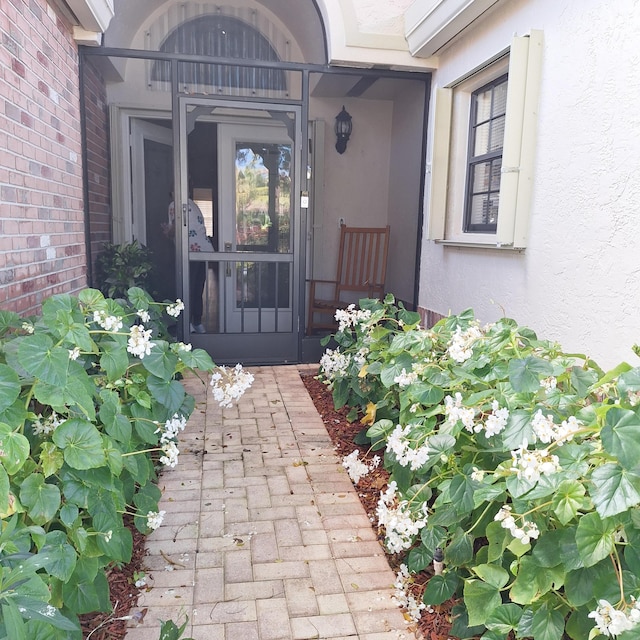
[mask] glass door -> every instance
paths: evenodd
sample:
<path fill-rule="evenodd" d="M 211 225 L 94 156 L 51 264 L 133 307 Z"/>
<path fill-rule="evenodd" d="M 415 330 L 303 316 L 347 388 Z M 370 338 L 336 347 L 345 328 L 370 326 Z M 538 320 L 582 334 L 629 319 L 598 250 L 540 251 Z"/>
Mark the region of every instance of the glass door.
<path fill-rule="evenodd" d="M 298 360 L 298 300 L 300 228 L 296 194 L 300 193 L 296 140 L 299 136 L 299 112 L 289 105 L 269 105 L 262 108 L 244 103 L 232 109 L 228 102 L 181 97 L 180 176 L 179 219 L 183 292 L 189 313 L 184 319 L 183 330 L 195 346 L 206 348 L 217 362 L 294 362 Z"/>

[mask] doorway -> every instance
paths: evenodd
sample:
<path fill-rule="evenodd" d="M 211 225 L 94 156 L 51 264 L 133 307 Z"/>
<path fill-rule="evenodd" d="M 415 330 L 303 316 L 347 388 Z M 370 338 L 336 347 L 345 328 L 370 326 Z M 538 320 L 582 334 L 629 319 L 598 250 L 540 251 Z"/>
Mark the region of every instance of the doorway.
<path fill-rule="evenodd" d="M 131 122 L 132 142 L 132 191 L 134 236 L 153 250 L 155 264 L 154 293 L 168 299 L 182 298 L 186 310 L 175 329 L 177 337 L 209 352 L 216 362 L 298 362 L 298 312 L 300 308 L 300 267 L 301 225 L 299 203 L 293 194 L 300 192 L 300 108 L 289 105 L 234 105 L 209 99 L 184 97 L 180 99 L 178 148 L 174 154 L 171 120 L 163 124 L 133 118 Z M 162 232 L 174 194 L 175 226 L 169 237 Z"/>

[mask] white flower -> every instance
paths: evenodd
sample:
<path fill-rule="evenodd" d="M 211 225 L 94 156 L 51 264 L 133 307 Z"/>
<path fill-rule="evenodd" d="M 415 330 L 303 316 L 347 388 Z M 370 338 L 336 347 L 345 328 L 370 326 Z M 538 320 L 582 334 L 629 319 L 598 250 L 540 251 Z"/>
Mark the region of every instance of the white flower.
<path fill-rule="evenodd" d="M 146 516 L 147 520 L 147 527 L 153 530 L 158 529 L 161 525 L 163 521 L 166 511 L 162 510 L 158 512 L 149 511 Z"/>
<path fill-rule="evenodd" d="M 162 449 L 165 455 L 160 457 L 160 462 L 166 466 L 174 468 L 178 462 L 179 450 L 177 446 L 174 441 L 170 441 L 163 444 Z"/>
<path fill-rule="evenodd" d="M 168 305 L 166 310 L 168 315 L 172 316 L 177 318 L 184 309 L 184 304 L 181 299 L 177 299 L 175 303 Z"/>
<path fill-rule="evenodd" d="M 462 363 L 469 359 L 473 354 L 472 345 L 483 336 L 482 330 L 478 327 L 473 325 L 464 331 L 458 326 L 450 341 L 447 352 L 450 357 L 458 363 Z"/>
<path fill-rule="evenodd" d="M 413 512 L 408 501 L 398 501 L 396 497 L 397 483 L 392 481 L 385 492 L 381 493 L 376 512 L 379 526 L 385 528 L 385 544 L 390 553 L 398 553 L 411 547 L 416 537 L 427 522 L 427 503 L 423 502 L 420 506 L 422 513 Z"/>
<path fill-rule="evenodd" d="M 506 427 L 509 414 L 509 410 L 506 408 L 500 408 L 498 403 L 495 399 L 492 403 L 492 412 L 488 417 L 484 425 L 484 428 L 486 437 L 491 437 L 498 434 Z M 476 431 L 478 431 L 476 426 Z"/>
<path fill-rule="evenodd" d="M 544 416 L 541 410 L 538 410 L 531 421 L 531 426 L 536 438 L 546 445 L 554 440 L 554 436 L 556 431 L 556 427 L 553 416 L 551 415 Z"/>
<path fill-rule="evenodd" d="M 635 625 L 633 621 L 622 611 L 615 609 L 607 600 L 599 599 L 597 609 L 589 613 L 588 617 L 593 618 L 599 631 L 606 636 L 616 636 L 625 631 L 633 629 Z"/>
<path fill-rule="evenodd" d="M 341 332 L 349 328 L 364 324 L 371 316 L 371 310 L 366 310 L 356 309 L 355 304 L 351 304 L 345 309 L 337 309 L 335 313 L 335 319 L 338 323 L 338 331 Z"/>
<path fill-rule="evenodd" d="M 380 460 L 380 456 L 374 456 L 370 463 L 368 464 L 364 461 L 359 459 L 359 450 L 355 449 L 350 455 L 344 457 L 342 463 L 343 467 L 347 470 L 349 476 L 354 484 L 358 483 L 360 479 L 379 466 Z"/>
<path fill-rule="evenodd" d="M 192 351 L 192 346 L 190 343 L 186 344 L 182 342 L 177 342 L 177 347 L 178 351 L 183 351 L 188 352 Z"/>
<path fill-rule="evenodd" d="M 123 326 L 122 322 L 122 318 L 118 316 L 108 316 L 105 311 L 94 311 L 93 318 L 94 322 L 95 322 L 105 330 L 111 332 L 116 332 L 120 330 Z"/>
<path fill-rule="evenodd" d="M 75 348 L 69 350 L 69 359 L 74 361 L 77 360 L 80 354 L 80 350 L 79 347 L 73 347 Z"/>
<path fill-rule="evenodd" d="M 43 418 L 42 413 L 38 415 L 36 420 L 32 424 L 33 433 L 36 435 L 41 435 L 45 436 L 53 433 L 58 426 L 64 421 L 53 411 L 51 415 Z"/>
<path fill-rule="evenodd" d="M 339 348 L 335 349 L 337 350 L 327 349 L 320 360 L 320 366 L 323 374 L 329 381 L 333 381 L 338 377 L 343 377 L 347 375 L 347 370 L 351 362 L 351 358 L 349 354 L 345 354 L 341 353 Z"/>
<path fill-rule="evenodd" d="M 112 539 L 113 532 L 114 531 L 110 530 L 104 534 L 104 538 L 107 543 Z"/>
<path fill-rule="evenodd" d="M 407 373 L 405 368 L 403 368 L 400 374 L 394 377 L 394 383 L 398 384 L 400 387 L 404 387 L 408 386 L 414 382 L 418 379 L 418 374 L 414 371 Z"/>
<path fill-rule="evenodd" d="M 150 341 L 152 330 L 145 330 L 144 325 L 135 325 L 131 327 L 130 334 L 128 341 L 127 351 L 141 359 L 150 354 L 151 350 L 155 345 Z"/>
<path fill-rule="evenodd" d="M 21 326 L 22 330 L 29 334 L 33 334 L 35 330 L 34 326 L 31 323 L 24 321 Z"/>
<path fill-rule="evenodd" d="M 474 466 L 471 475 L 471 479 L 477 482 L 482 482 L 485 474 L 485 471 L 481 470 Z"/>
<path fill-rule="evenodd" d="M 228 369 L 223 366 L 218 367 L 217 371 L 212 374 L 210 384 L 212 388 L 212 394 L 214 398 L 222 408 L 228 408 L 232 406 L 234 400 L 238 401 L 254 381 L 254 376 L 250 373 L 244 370 L 241 364 L 237 364 L 233 369 Z"/>
<path fill-rule="evenodd" d="M 163 426 L 158 428 L 154 433 L 160 433 L 160 443 L 165 444 L 176 439 L 179 433 L 184 430 L 187 422 L 185 417 L 176 413 L 171 419 L 167 420 Z"/>
<path fill-rule="evenodd" d="M 393 432 L 388 436 L 386 447 L 387 451 L 393 452 L 399 464 L 404 467 L 409 466 L 412 471 L 417 470 L 425 464 L 429 456 L 429 448 L 426 444 L 418 447 L 412 447 L 412 441 L 407 437 L 414 427 L 411 424 L 404 427 L 397 425 Z"/>
<path fill-rule="evenodd" d="M 475 409 L 471 408 L 462 407 L 462 396 L 460 392 L 455 392 L 455 400 L 450 396 L 446 396 L 444 400 L 445 406 L 445 416 L 446 422 L 453 426 L 459 421 L 461 421 L 467 431 L 472 432 L 476 426 L 474 422 L 475 413 Z"/>
<path fill-rule="evenodd" d="M 512 514 L 512 509 L 510 505 L 503 505 L 493 519 L 501 523 L 502 528 L 508 529 L 513 537 L 520 540 L 524 545 L 529 544 L 531 539 L 537 539 L 539 536 L 539 531 L 536 524 L 525 519 L 520 515 L 521 527 L 517 526 L 515 517 Z"/>
<path fill-rule="evenodd" d="M 150 321 L 151 318 L 149 313 L 145 310 L 137 310 L 137 315 L 142 321 L 146 323 Z"/>
<path fill-rule="evenodd" d="M 522 478 L 531 482 L 537 482 L 542 475 L 550 475 L 559 472 L 561 469 L 558 457 L 554 455 L 550 455 L 547 449 L 535 450 L 528 450 L 528 445 L 526 440 L 519 449 L 512 451 L 512 469 L 516 471 L 518 478 Z"/>
<path fill-rule="evenodd" d="M 547 393 L 557 387 L 557 380 L 554 376 L 550 376 L 540 381 L 540 387 L 544 389 Z"/>
<path fill-rule="evenodd" d="M 422 611 L 426 609 L 427 605 L 421 601 L 418 602 L 414 596 L 409 591 L 409 587 L 413 581 L 406 565 L 401 563 L 394 585 L 395 592 L 392 598 L 398 606 L 405 608 L 412 621 L 417 622 L 420 620 Z"/>

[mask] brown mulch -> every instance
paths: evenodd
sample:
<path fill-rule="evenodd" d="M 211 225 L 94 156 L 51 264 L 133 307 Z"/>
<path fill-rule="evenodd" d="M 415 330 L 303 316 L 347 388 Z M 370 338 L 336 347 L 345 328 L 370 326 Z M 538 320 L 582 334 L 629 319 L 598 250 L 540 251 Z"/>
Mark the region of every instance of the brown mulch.
<path fill-rule="evenodd" d="M 125 565 L 112 567 L 107 573 L 107 577 L 110 589 L 110 599 L 114 611 L 107 613 L 101 612 L 82 615 L 80 619 L 83 637 L 92 640 L 123 640 L 127 630 L 127 620 L 121 618 L 130 615 L 130 610 L 136 606 L 140 589 L 135 586 L 134 574 L 142 570 L 143 561 L 145 554 L 145 536 L 134 527 L 131 518 L 125 518 L 125 524 L 131 532 L 133 537 L 133 549 L 131 561 Z"/>
<path fill-rule="evenodd" d="M 145 554 L 144 547 L 145 537 L 128 522 L 133 535 L 133 554 L 131 562 L 124 566 L 114 567 L 108 572 L 111 600 L 114 610 L 110 613 L 87 614 L 81 617 L 83 638 L 93 640 L 124 640 L 127 628 L 127 620 L 119 619 L 129 615 L 131 609 L 135 607 L 140 589 L 135 586 L 134 573 L 141 571 Z M 346 456 L 356 448 L 360 449 L 360 457 L 365 459 L 373 457 L 374 453 L 364 451 L 364 447 L 354 444 L 354 437 L 364 427 L 359 421 L 351 422 L 347 420 L 348 409 L 335 410 L 331 393 L 324 384 L 311 375 L 303 375 L 302 380 L 315 405 L 340 456 Z M 433 608 L 432 612 L 424 611 L 417 629 L 417 635 L 425 640 L 448 640 L 451 623 L 451 609 L 455 602 L 451 601 Z M 367 513 L 375 521 L 375 512 L 380 493 L 388 483 L 388 474 L 383 468 L 379 467 L 360 479 L 357 488 L 358 494 Z M 430 572 L 426 571 L 416 576 L 412 588 L 412 594 L 419 602 Z M 390 566 L 396 571 L 403 558 L 387 553 Z"/>

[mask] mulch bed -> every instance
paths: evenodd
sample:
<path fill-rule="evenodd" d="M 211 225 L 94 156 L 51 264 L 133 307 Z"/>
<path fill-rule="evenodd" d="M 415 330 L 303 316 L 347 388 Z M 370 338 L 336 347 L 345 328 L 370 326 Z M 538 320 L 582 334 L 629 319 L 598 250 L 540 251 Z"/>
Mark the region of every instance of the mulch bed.
<path fill-rule="evenodd" d="M 112 568 L 108 573 L 113 613 L 88 614 L 81 617 L 83 638 L 93 640 L 123 640 L 127 629 L 127 620 L 123 620 L 136 605 L 140 590 L 135 585 L 134 573 L 142 570 L 145 553 L 144 549 L 145 537 L 129 523 L 133 536 L 133 554 L 131 562 L 125 566 Z M 364 427 L 359 421 L 349 422 L 347 418 L 348 409 L 335 410 L 331 393 L 324 384 L 310 374 L 302 376 L 303 382 L 325 424 L 339 456 L 346 456 L 356 448 L 360 449 L 360 457 L 365 459 L 373 457 L 374 453 L 367 453 L 354 443 L 354 437 Z M 450 601 L 434 608 L 432 612 L 423 611 L 416 634 L 426 640 L 450 640 L 451 609 L 455 602 Z M 375 521 L 375 512 L 380 493 L 388 485 L 388 474 L 383 468 L 378 467 L 361 479 L 357 486 L 358 494 L 367 513 Z M 419 601 L 425 585 L 431 574 L 428 570 L 414 577 L 415 581 L 411 587 L 413 596 Z M 386 554 L 390 565 L 396 572 L 402 559 L 392 554 Z"/>

